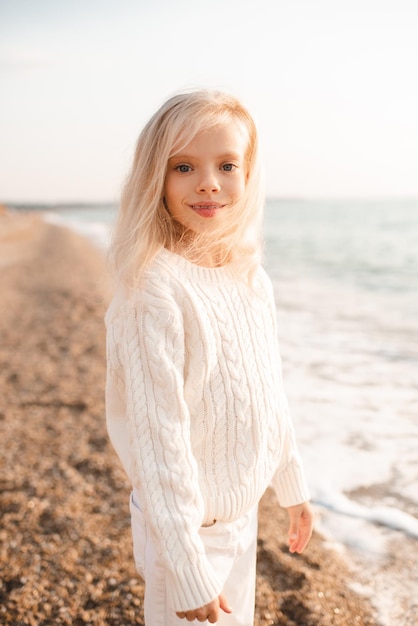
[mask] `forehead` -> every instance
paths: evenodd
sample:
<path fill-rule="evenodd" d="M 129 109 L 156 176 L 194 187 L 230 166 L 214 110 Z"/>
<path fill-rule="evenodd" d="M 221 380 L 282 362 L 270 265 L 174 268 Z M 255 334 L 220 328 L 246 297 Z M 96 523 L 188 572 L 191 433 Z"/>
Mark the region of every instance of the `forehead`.
<path fill-rule="evenodd" d="M 201 155 L 213 156 L 230 153 L 244 158 L 249 144 L 249 138 L 247 129 L 237 120 L 231 120 L 230 123 L 217 125 L 199 131 L 192 137 L 183 136 L 183 141 L 178 141 L 172 152 L 171 157 L 178 156 L 183 154 L 200 156 Z"/>

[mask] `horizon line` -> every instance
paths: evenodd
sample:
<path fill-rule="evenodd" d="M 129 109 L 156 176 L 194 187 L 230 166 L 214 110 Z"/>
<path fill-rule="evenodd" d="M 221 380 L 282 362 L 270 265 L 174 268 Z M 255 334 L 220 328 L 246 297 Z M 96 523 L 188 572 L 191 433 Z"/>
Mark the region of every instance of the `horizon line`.
<path fill-rule="evenodd" d="M 387 194 L 385 195 L 357 195 L 347 196 L 343 195 L 339 196 L 335 195 L 331 196 L 287 195 L 266 195 L 266 202 L 270 201 L 299 202 L 347 202 L 351 201 L 362 202 L 395 201 L 418 201 L 418 195 L 398 194 Z M 98 206 L 118 206 L 119 200 L 104 199 L 88 200 L 79 199 L 69 200 L 20 200 L 0 200 L 0 207 L 9 208 L 40 207 L 45 207 L 49 208 L 58 207 L 73 207 Z"/>

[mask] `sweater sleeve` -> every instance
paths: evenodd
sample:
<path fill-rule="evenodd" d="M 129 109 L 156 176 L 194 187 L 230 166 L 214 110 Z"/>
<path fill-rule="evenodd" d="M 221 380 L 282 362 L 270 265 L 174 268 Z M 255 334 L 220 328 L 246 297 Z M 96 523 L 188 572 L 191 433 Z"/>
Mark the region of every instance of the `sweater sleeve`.
<path fill-rule="evenodd" d="M 283 383 L 282 367 L 278 334 L 276 304 L 272 284 L 266 273 L 262 271 L 261 276 L 268 298 L 271 315 L 274 338 L 276 343 L 279 393 L 279 408 L 281 415 L 281 434 L 282 438 L 281 445 L 281 456 L 280 463 L 272 479 L 271 483 L 279 502 L 282 507 L 287 507 L 299 504 L 310 499 L 310 494 L 304 473 L 302 461 L 298 450 L 294 428 Z"/>
<path fill-rule="evenodd" d="M 287 507 L 299 504 L 310 499 L 310 495 L 296 441 L 295 433 L 291 418 L 286 395 L 282 392 L 280 401 L 284 425 L 282 432 L 282 451 L 281 462 L 272 479 L 272 486 L 275 492 L 279 502 L 282 507 Z"/>
<path fill-rule="evenodd" d="M 140 503 L 168 576 L 167 588 L 171 603 L 176 611 L 192 610 L 208 603 L 221 593 L 219 581 L 207 559 L 198 532 L 204 513 L 198 481 L 197 465 L 191 450 L 190 433 L 190 417 L 183 393 L 183 373 L 185 356 L 183 318 L 180 308 L 169 294 L 155 286 L 153 292 L 147 291 L 135 302 L 128 302 L 123 308 L 123 362 L 131 460 L 131 479 L 140 496 Z"/>

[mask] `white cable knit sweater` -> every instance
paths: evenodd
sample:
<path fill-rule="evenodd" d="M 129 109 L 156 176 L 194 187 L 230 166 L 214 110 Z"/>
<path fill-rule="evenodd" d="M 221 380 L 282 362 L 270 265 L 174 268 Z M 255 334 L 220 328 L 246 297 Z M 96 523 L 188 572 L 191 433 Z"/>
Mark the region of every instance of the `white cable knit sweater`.
<path fill-rule="evenodd" d="M 214 520 L 229 521 L 237 519 L 256 504 L 269 484 L 273 485 L 281 505 L 285 507 L 306 501 L 309 497 L 298 454 L 283 388 L 276 330 L 276 316 L 271 284 L 264 271 L 259 268 L 253 290 L 237 279 L 231 267 L 208 268 L 195 265 L 178 255 L 162 249 L 147 272 L 144 284 L 126 297 L 120 294 L 115 297 L 106 315 L 108 356 L 108 373 L 106 395 L 107 425 L 110 438 L 132 483 L 138 490 L 141 506 L 168 573 L 168 592 L 175 611 L 188 610 L 202 606 L 217 597 L 221 591 L 217 575 L 206 559 L 198 531 L 200 524 Z"/>

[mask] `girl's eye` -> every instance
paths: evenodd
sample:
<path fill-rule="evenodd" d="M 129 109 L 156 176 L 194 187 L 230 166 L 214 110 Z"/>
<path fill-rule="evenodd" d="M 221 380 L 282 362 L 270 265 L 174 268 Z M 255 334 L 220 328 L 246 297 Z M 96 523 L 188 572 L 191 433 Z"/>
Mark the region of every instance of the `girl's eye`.
<path fill-rule="evenodd" d="M 233 171 L 236 167 L 237 166 L 232 163 L 227 163 L 223 165 L 222 165 L 221 169 L 222 169 L 225 171 L 229 172 Z"/>
<path fill-rule="evenodd" d="M 191 166 L 184 164 L 179 164 L 179 165 L 175 167 L 175 170 L 181 173 L 187 173 L 191 171 Z"/>

